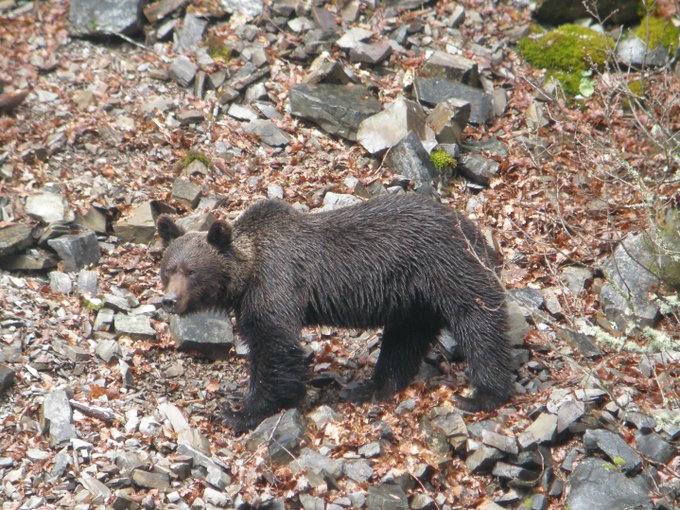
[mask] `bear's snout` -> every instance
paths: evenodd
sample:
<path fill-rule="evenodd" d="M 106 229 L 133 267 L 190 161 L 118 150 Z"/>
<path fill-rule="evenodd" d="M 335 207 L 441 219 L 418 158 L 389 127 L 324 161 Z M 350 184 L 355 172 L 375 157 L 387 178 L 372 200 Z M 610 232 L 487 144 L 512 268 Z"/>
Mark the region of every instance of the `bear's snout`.
<path fill-rule="evenodd" d="M 169 312 L 174 312 L 177 306 L 178 301 L 178 297 L 175 293 L 170 293 L 164 295 L 161 302 L 164 309 Z"/>

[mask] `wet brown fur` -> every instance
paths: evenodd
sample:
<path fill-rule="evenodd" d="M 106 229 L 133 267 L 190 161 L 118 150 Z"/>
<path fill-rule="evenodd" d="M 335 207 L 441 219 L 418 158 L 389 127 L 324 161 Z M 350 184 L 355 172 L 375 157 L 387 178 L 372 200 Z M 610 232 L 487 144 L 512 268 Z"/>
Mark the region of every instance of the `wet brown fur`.
<path fill-rule="evenodd" d="M 386 398 L 405 387 L 414 377 L 426 352 L 442 329 L 448 329 L 462 346 L 475 394 L 461 403 L 465 409 L 490 409 L 502 402 L 513 392 L 504 293 L 494 273 L 497 255 L 486 243 L 477 228 L 463 216 L 418 195 L 385 196 L 353 206 L 325 213 L 301 214 L 279 200 L 254 203 L 234 224 L 215 222 L 207 234 L 185 233 L 167 216 L 160 216 L 157 226 L 166 248 L 160 270 L 170 311 L 181 314 L 218 306 L 235 311 L 239 333 L 249 347 L 250 379 L 242 410 L 236 413 L 225 410 L 230 425 L 237 433 L 249 429 L 279 409 L 298 405 L 304 396 L 305 360 L 297 339 L 302 325 L 321 324 L 353 328 L 384 327 L 381 351 L 371 380 L 366 384 L 360 396 Z"/>

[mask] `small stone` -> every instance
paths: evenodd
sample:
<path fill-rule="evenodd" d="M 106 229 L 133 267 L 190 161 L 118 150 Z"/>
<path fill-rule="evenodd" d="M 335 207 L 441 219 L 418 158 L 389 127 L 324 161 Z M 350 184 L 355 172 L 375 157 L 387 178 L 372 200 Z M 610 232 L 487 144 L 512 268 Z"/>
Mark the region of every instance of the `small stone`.
<path fill-rule="evenodd" d="M 45 192 L 30 196 L 26 199 L 25 210 L 27 214 L 45 223 L 69 223 L 75 221 L 75 215 L 64 196 L 60 194 L 49 192 Z"/>
<path fill-rule="evenodd" d="M 414 88 L 419 102 L 433 106 L 446 100 L 451 98 L 455 98 L 470 103 L 471 108 L 470 115 L 470 122 L 476 124 L 483 124 L 492 120 L 494 115 L 493 97 L 482 90 L 451 80 L 440 78 L 428 78 L 419 76 L 414 79 Z"/>
<path fill-rule="evenodd" d="M 358 451 L 359 455 L 365 458 L 371 458 L 380 456 L 382 453 L 382 447 L 379 442 L 375 441 L 367 444 L 360 447 Z"/>
<path fill-rule="evenodd" d="M 175 51 L 188 50 L 195 50 L 198 45 L 203 41 L 203 34 L 207 26 L 208 21 L 191 12 L 187 12 L 183 20 L 182 25 L 178 31 L 175 43 Z"/>
<path fill-rule="evenodd" d="M 210 487 L 205 487 L 203 494 L 203 498 L 207 504 L 212 505 L 218 508 L 226 508 L 230 506 L 231 500 L 228 495 L 221 491 L 216 490 Z"/>
<path fill-rule="evenodd" d="M 665 464 L 678 453 L 676 448 L 671 444 L 665 440 L 659 435 L 653 432 L 645 434 L 641 432 L 637 432 L 635 436 L 637 445 L 637 450 L 645 457 L 659 464 Z"/>
<path fill-rule="evenodd" d="M 463 56 L 450 54 L 442 51 L 434 51 L 430 57 L 424 63 L 419 72 L 420 76 L 429 77 L 445 78 L 450 80 L 457 81 L 475 87 L 479 87 L 479 75 L 477 63 Z"/>
<path fill-rule="evenodd" d="M 352 195 L 346 194 L 341 194 L 332 192 L 328 192 L 324 195 L 323 206 L 318 210 L 321 211 L 335 210 L 337 209 L 350 206 L 361 202 L 361 199 Z"/>
<path fill-rule="evenodd" d="M 146 471 L 139 469 L 133 469 L 131 478 L 133 483 L 139 487 L 157 489 L 163 491 L 169 488 L 170 484 L 168 473 L 158 473 Z"/>
<path fill-rule="evenodd" d="M 115 313 L 114 310 L 107 308 L 101 308 L 97 313 L 93 326 L 93 331 L 103 331 L 108 332 L 113 324 L 114 316 Z"/>
<path fill-rule="evenodd" d="M 569 428 L 569 426 L 578 421 L 585 413 L 585 406 L 583 402 L 570 400 L 561 405 L 557 413 L 557 433 L 560 434 Z"/>
<path fill-rule="evenodd" d="M 70 294 L 72 290 L 73 285 L 71 279 L 68 274 L 58 271 L 53 271 L 49 273 L 50 286 L 50 290 L 55 293 Z"/>
<path fill-rule="evenodd" d="M 434 188 L 434 182 L 437 172 L 428 154 L 417 135 L 413 131 L 409 131 L 407 135 L 397 144 L 388 151 L 385 160 L 395 173 L 405 176 L 413 181 L 415 190 L 427 194 L 431 194 Z"/>
<path fill-rule="evenodd" d="M 115 34 L 133 35 L 142 29 L 142 20 L 140 4 L 139 0 L 118 0 L 114 2 L 93 2 L 89 0 L 71 0 L 69 10 L 70 34 L 77 36 L 108 36 Z"/>
<path fill-rule="evenodd" d="M 481 473 L 488 472 L 497 461 L 503 458 L 504 454 L 496 448 L 482 446 L 473 452 L 466 458 L 465 463 L 472 473 Z"/>
<path fill-rule="evenodd" d="M 368 462 L 364 460 L 356 460 L 358 461 L 345 462 L 343 470 L 347 477 L 356 482 L 359 483 L 363 482 L 369 479 L 373 475 L 373 470 Z"/>
<path fill-rule="evenodd" d="M 256 134 L 265 144 L 275 147 L 279 147 L 287 145 L 289 142 L 288 136 L 273 123 L 272 121 L 264 119 L 254 119 L 244 126 L 243 130 L 247 133 L 251 133 Z"/>
<path fill-rule="evenodd" d="M 58 389 L 51 392 L 46 395 L 41 408 L 40 419 L 41 425 L 43 429 L 49 436 L 51 446 L 59 446 L 70 441 L 73 438 L 77 437 L 75 429 L 71 422 L 72 418 L 72 411 L 66 391 L 62 389 Z"/>
<path fill-rule="evenodd" d="M 487 158 L 479 154 L 471 153 L 469 154 L 463 154 L 459 159 L 459 164 L 456 169 L 466 178 L 474 182 L 484 186 L 488 186 L 492 178 L 498 174 L 500 164 L 493 159 Z"/>
<path fill-rule="evenodd" d="M 126 315 L 126 314 L 119 313 L 114 316 L 114 328 L 117 335 L 127 335 L 133 338 L 151 338 L 156 339 L 156 331 L 152 326 L 149 317 L 145 316 Z"/>
<path fill-rule="evenodd" d="M 392 51 L 391 45 L 387 41 L 383 41 L 370 44 L 358 43 L 351 49 L 349 54 L 350 60 L 374 65 L 379 63 L 388 58 Z"/>
<path fill-rule="evenodd" d="M 174 58 L 169 69 L 169 74 L 170 78 L 176 81 L 181 87 L 188 87 L 193 81 L 198 68 L 188 57 L 181 55 Z"/>
<path fill-rule="evenodd" d="M 94 297 L 97 293 L 97 286 L 98 276 L 96 271 L 81 269 L 78 274 L 77 285 L 77 289 L 79 294 L 88 294 Z"/>
<path fill-rule="evenodd" d="M 70 272 L 78 270 L 89 264 L 94 264 L 98 262 L 100 255 L 100 250 L 96 234 L 90 231 L 79 234 L 62 236 L 55 239 L 51 239 L 47 241 L 49 246 L 56 251 L 63 263 L 63 268 L 65 272 Z"/>
<path fill-rule="evenodd" d="M 547 413 L 541 413 L 537 419 L 518 436 L 518 441 L 521 447 L 525 449 L 534 444 L 538 444 L 546 442 L 552 442 L 555 436 L 557 425 L 557 416 Z"/>
<path fill-rule="evenodd" d="M 252 108 L 234 103 L 230 105 L 229 109 L 227 110 L 227 114 L 239 120 L 243 120 L 250 121 L 254 120 L 258 118 L 257 114 Z"/>
<path fill-rule="evenodd" d="M 203 112 L 199 110 L 194 109 L 184 110 L 180 112 L 175 116 L 180 125 L 185 126 L 202 122 L 205 117 Z"/>
<path fill-rule="evenodd" d="M 399 485 L 393 484 L 383 484 L 376 486 L 369 486 L 366 502 L 366 506 L 367 510 L 408 510 L 409 506 L 408 501 L 403 489 Z"/>
<path fill-rule="evenodd" d="M 318 429 L 329 423 L 333 421 L 338 419 L 338 414 L 330 407 L 326 405 L 323 405 L 316 408 L 310 412 L 307 416 Z"/>
<path fill-rule="evenodd" d="M 72 345 L 68 345 L 64 347 L 64 352 L 67 358 L 74 363 L 80 363 L 86 361 L 91 357 L 88 350 L 84 348 Z"/>
<path fill-rule="evenodd" d="M 583 436 L 583 442 L 586 449 L 590 451 L 595 450 L 600 450 L 604 452 L 614 465 L 622 468 L 625 472 L 631 474 L 637 472 L 641 466 L 642 460 L 638 454 L 618 435 L 605 429 L 596 430 L 588 429 Z"/>
<path fill-rule="evenodd" d="M 519 450 L 515 438 L 499 434 L 483 428 L 482 433 L 482 442 L 487 445 L 496 448 L 501 451 L 511 454 L 517 454 Z"/>
<path fill-rule="evenodd" d="M 170 319 L 170 331 L 176 341 L 177 348 L 181 350 L 198 351 L 208 356 L 212 359 L 217 359 L 225 357 L 230 347 L 235 341 L 232 325 L 228 316 L 217 312 L 199 312 L 182 316 L 172 315 Z"/>
<path fill-rule="evenodd" d="M 656 426 L 656 422 L 654 418 L 648 415 L 638 412 L 632 411 L 628 411 L 623 414 L 622 421 L 628 424 L 633 424 L 640 432 L 646 433 L 650 432 L 654 430 Z"/>
<path fill-rule="evenodd" d="M 278 464 L 287 464 L 293 461 L 300 447 L 300 442 L 305 429 L 303 417 L 298 409 L 290 409 L 280 414 L 274 415 L 266 419 L 253 431 L 249 434 L 246 440 L 246 448 L 250 451 L 255 451 L 261 444 L 266 443 L 272 461 Z"/>
<path fill-rule="evenodd" d="M 201 195 L 201 187 L 191 182 L 190 180 L 182 178 L 176 178 L 173 183 L 172 193 L 171 197 L 184 205 L 193 209 L 198 205 Z"/>

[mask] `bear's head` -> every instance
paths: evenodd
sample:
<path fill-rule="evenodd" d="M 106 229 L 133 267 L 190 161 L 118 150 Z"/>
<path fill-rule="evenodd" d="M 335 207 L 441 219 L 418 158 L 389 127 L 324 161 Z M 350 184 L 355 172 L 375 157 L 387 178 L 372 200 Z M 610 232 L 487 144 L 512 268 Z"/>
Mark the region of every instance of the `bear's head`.
<path fill-rule="evenodd" d="M 239 298 L 244 286 L 245 273 L 249 265 L 241 252 L 232 241 L 232 227 L 229 223 L 221 221 L 214 222 L 207 233 L 187 232 L 175 223 L 170 216 L 161 215 L 155 223 L 164 248 L 161 264 L 160 275 L 164 289 L 162 304 L 167 311 L 181 315 L 211 308 L 231 308 Z"/>

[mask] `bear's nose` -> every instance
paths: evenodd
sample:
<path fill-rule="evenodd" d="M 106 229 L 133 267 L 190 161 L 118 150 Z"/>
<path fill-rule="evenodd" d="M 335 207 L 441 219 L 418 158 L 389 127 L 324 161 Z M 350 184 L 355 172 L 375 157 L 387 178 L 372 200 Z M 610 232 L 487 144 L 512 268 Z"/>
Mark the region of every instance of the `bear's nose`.
<path fill-rule="evenodd" d="M 167 294 L 163 296 L 162 301 L 162 305 L 166 310 L 171 311 L 176 307 L 178 300 L 177 296 L 174 294 Z"/>

